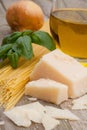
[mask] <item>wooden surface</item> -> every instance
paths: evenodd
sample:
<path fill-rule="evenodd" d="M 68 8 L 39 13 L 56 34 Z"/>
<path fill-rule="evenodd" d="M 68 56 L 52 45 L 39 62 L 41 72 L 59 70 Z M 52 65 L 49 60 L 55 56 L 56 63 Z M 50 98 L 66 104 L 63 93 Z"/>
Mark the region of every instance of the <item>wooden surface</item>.
<path fill-rule="evenodd" d="M 71 104 L 71 101 L 70 100 L 66 102 L 62 104 L 60 104 L 62 105 L 57 107 L 67 108 L 69 109 L 79 117 L 81 119 L 78 121 L 72 121 L 62 120 L 60 125 L 54 129 L 57 130 L 87 130 L 87 110 L 77 110 L 79 111 L 73 110 L 73 112 L 70 108 Z M 8 25 L 5 18 L 6 9 L 14 2 L 18 0 L 0 0 L 0 44 L 1 42 L 3 37 L 7 34 L 11 33 L 10 27 Z M 0 121 L 1 119 L 5 121 L 5 125 L 4 126 L 0 126 L 0 130 L 44 130 L 43 126 L 41 124 L 37 124 L 33 123 L 30 128 L 28 128 L 18 127 L 6 117 L 5 116 L 3 113 L 3 109 L 1 107 L 0 110 Z M 41 6 L 44 12 L 46 20 L 49 15 L 50 10 L 51 6 L 51 0 L 32 0 L 34 1 Z M 29 101 L 27 97 L 28 96 L 24 96 L 19 102 L 17 105 L 19 105 L 29 103 Z M 40 101 L 42 104 L 47 105 L 47 104 L 50 105 L 55 106 L 55 105 Z M 47 22 L 45 26 L 46 27 L 44 27 L 46 31 L 48 31 L 48 27 Z M 85 0 L 84 0 L 82 1 L 87 3 L 87 1 Z M 75 2 L 76 1 L 72 2 L 75 3 Z"/>

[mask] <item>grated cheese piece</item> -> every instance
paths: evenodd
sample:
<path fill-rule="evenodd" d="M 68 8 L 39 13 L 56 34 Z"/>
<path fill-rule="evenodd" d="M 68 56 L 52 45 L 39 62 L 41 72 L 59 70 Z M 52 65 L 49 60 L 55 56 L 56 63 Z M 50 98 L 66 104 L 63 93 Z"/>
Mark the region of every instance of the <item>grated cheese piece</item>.
<path fill-rule="evenodd" d="M 42 123 L 45 129 L 46 130 L 51 130 L 55 128 L 56 126 L 60 124 L 59 121 L 53 118 L 46 114 L 44 114 L 42 119 Z"/>
<path fill-rule="evenodd" d="M 71 112 L 69 110 L 65 109 L 61 109 L 49 106 L 45 106 L 46 110 L 46 113 L 52 117 L 58 119 L 62 119 L 75 120 L 79 120 L 79 118 Z"/>

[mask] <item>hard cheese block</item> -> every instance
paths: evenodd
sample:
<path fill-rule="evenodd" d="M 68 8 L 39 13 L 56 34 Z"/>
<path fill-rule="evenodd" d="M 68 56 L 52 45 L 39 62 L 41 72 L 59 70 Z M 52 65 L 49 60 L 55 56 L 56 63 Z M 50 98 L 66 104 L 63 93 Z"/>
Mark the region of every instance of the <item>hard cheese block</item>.
<path fill-rule="evenodd" d="M 31 80 L 36 80 L 40 78 L 48 78 L 52 79 L 56 81 L 58 81 L 67 85 L 68 85 L 68 93 L 70 98 L 75 98 L 80 96 L 86 93 L 87 91 L 87 68 L 84 67 L 78 62 L 73 58 L 68 55 L 65 54 L 61 51 L 57 49 L 43 56 L 39 62 L 37 64 L 31 74 L 30 77 Z"/>
<path fill-rule="evenodd" d="M 39 80 L 28 82 L 30 83 L 26 84 L 25 89 L 25 95 L 29 95 L 43 100 L 57 104 L 59 104 L 64 101 L 68 99 L 68 87 L 65 85 L 61 83 L 59 83 L 55 81 L 48 79 L 39 79 Z"/>

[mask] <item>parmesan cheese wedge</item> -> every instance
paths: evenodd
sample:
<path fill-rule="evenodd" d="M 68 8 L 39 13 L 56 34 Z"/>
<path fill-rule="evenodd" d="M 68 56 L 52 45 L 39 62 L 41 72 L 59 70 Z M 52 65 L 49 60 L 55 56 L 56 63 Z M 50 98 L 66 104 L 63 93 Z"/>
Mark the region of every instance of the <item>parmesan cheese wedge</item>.
<path fill-rule="evenodd" d="M 71 98 L 75 98 L 80 96 L 86 93 L 87 93 L 87 68 L 84 67 L 78 62 L 73 58 L 66 54 L 65 54 L 61 51 L 57 49 L 43 56 L 42 58 L 36 65 L 30 76 L 31 81 L 32 80 L 36 80 L 40 78 L 48 78 L 53 80 L 58 81 L 67 85 L 68 85 L 69 93 L 69 97 Z"/>
<path fill-rule="evenodd" d="M 64 101 L 68 99 L 68 87 L 65 85 L 61 83 L 59 83 L 55 81 L 48 79 L 39 79 L 39 80 L 28 82 L 30 83 L 26 84 L 25 89 L 25 95 L 29 95 L 43 100 L 57 104 L 59 104 Z"/>
<path fill-rule="evenodd" d="M 87 109 L 87 95 L 85 95 L 81 97 L 72 101 L 73 104 L 72 109 Z"/>
<path fill-rule="evenodd" d="M 46 110 L 46 113 L 52 117 L 58 119 L 62 119 L 75 120 L 79 120 L 79 118 L 71 112 L 69 110 L 65 109 L 64 110 L 62 109 L 57 108 L 49 106 L 45 106 Z"/>
<path fill-rule="evenodd" d="M 56 126 L 60 124 L 59 121 L 53 118 L 46 114 L 44 114 L 42 119 L 42 123 L 45 129 L 46 130 L 53 130 Z"/>

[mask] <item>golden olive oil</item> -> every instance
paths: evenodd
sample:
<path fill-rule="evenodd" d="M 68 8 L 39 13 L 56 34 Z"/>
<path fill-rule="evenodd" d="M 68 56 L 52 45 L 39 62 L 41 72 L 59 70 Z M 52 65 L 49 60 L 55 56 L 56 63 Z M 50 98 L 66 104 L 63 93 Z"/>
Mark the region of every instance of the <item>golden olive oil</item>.
<path fill-rule="evenodd" d="M 87 58 L 87 11 L 85 8 L 84 10 L 80 9 L 63 9 L 59 10 L 55 10 L 55 11 L 51 13 L 50 20 L 50 29 L 52 34 L 54 38 L 57 42 L 61 50 L 66 53 L 74 57 L 81 58 Z"/>

